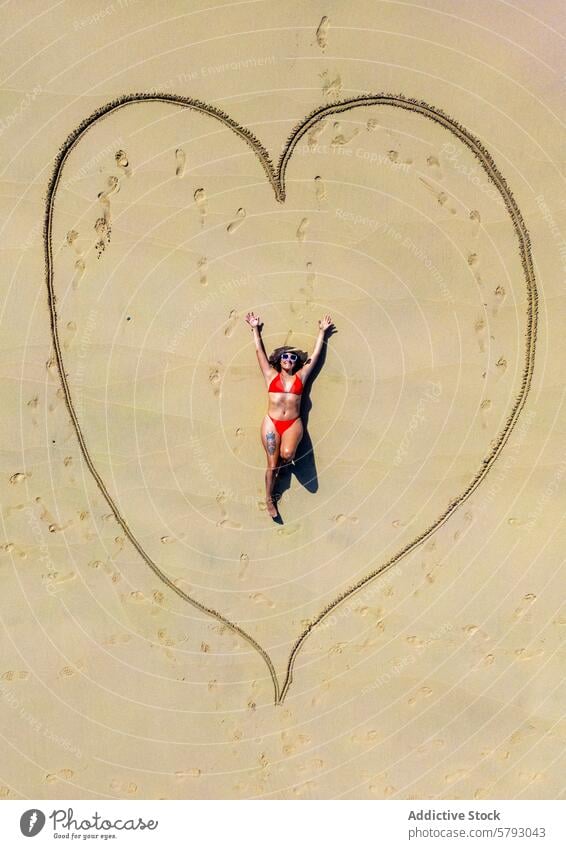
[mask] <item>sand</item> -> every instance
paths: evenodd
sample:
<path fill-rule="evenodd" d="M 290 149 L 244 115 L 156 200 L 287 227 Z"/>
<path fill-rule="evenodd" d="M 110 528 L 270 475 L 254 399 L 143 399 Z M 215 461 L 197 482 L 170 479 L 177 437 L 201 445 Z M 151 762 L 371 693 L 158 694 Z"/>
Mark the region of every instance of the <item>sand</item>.
<path fill-rule="evenodd" d="M 565 461 L 563 443 L 564 203 L 559 3 L 536 6 L 435 2 L 422 6 L 328 3 L 167 5 L 115 1 L 105 7 L 78 1 L 72 10 L 22 7 L 7 15 L 1 133 L 4 146 L 2 246 L 5 280 L 1 347 L 3 422 L 0 709 L 7 734 L 0 788 L 2 798 L 554 798 L 563 794 L 563 615 L 561 588 Z M 282 480 L 281 523 L 267 517 L 263 488 L 265 458 L 258 434 L 267 398 L 244 315 L 251 309 L 261 314 L 266 349 L 289 343 L 312 351 L 319 318 L 328 311 L 337 325 L 304 405 L 309 432 L 294 470 Z"/>

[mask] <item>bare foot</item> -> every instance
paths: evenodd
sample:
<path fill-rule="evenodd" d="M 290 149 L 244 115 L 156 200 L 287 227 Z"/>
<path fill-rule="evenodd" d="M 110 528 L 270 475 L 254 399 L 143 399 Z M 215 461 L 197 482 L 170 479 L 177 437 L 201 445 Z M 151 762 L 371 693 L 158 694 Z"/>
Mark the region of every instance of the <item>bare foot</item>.
<path fill-rule="evenodd" d="M 270 495 L 266 499 L 266 508 L 268 513 L 272 518 L 276 518 L 278 514 L 278 511 L 274 500 Z"/>

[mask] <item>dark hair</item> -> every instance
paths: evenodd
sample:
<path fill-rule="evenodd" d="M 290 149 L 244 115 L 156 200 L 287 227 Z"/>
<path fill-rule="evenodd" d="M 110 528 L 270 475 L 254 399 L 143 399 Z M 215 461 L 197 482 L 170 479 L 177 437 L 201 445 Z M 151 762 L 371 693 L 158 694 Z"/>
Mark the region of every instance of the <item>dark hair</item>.
<path fill-rule="evenodd" d="M 280 362 L 281 354 L 288 351 L 297 354 L 297 360 L 292 373 L 304 366 L 309 357 L 308 353 L 299 349 L 289 346 L 283 346 L 275 349 L 268 358 L 268 362 L 278 371 L 281 372 L 281 367 Z"/>

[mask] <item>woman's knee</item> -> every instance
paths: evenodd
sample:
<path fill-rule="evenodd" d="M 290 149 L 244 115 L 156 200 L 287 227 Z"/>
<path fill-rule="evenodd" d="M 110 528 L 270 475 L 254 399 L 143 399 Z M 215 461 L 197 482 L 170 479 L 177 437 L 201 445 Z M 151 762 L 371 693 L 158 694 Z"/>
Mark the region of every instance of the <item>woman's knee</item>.
<path fill-rule="evenodd" d="M 294 459 L 296 448 L 285 446 L 280 448 L 280 455 L 283 460 L 288 461 Z"/>

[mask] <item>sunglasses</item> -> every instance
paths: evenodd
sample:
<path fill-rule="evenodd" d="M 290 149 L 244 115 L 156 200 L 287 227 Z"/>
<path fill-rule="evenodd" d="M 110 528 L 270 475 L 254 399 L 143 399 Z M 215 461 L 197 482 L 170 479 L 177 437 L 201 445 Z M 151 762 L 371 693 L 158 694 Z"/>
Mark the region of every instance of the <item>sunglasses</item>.
<path fill-rule="evenodd" d="M 288 353 L 282 353 L 280 359 L 291 360 L 289 361 L 295 362 L 298 358 L 297 354 L 286 352 Z"/>

